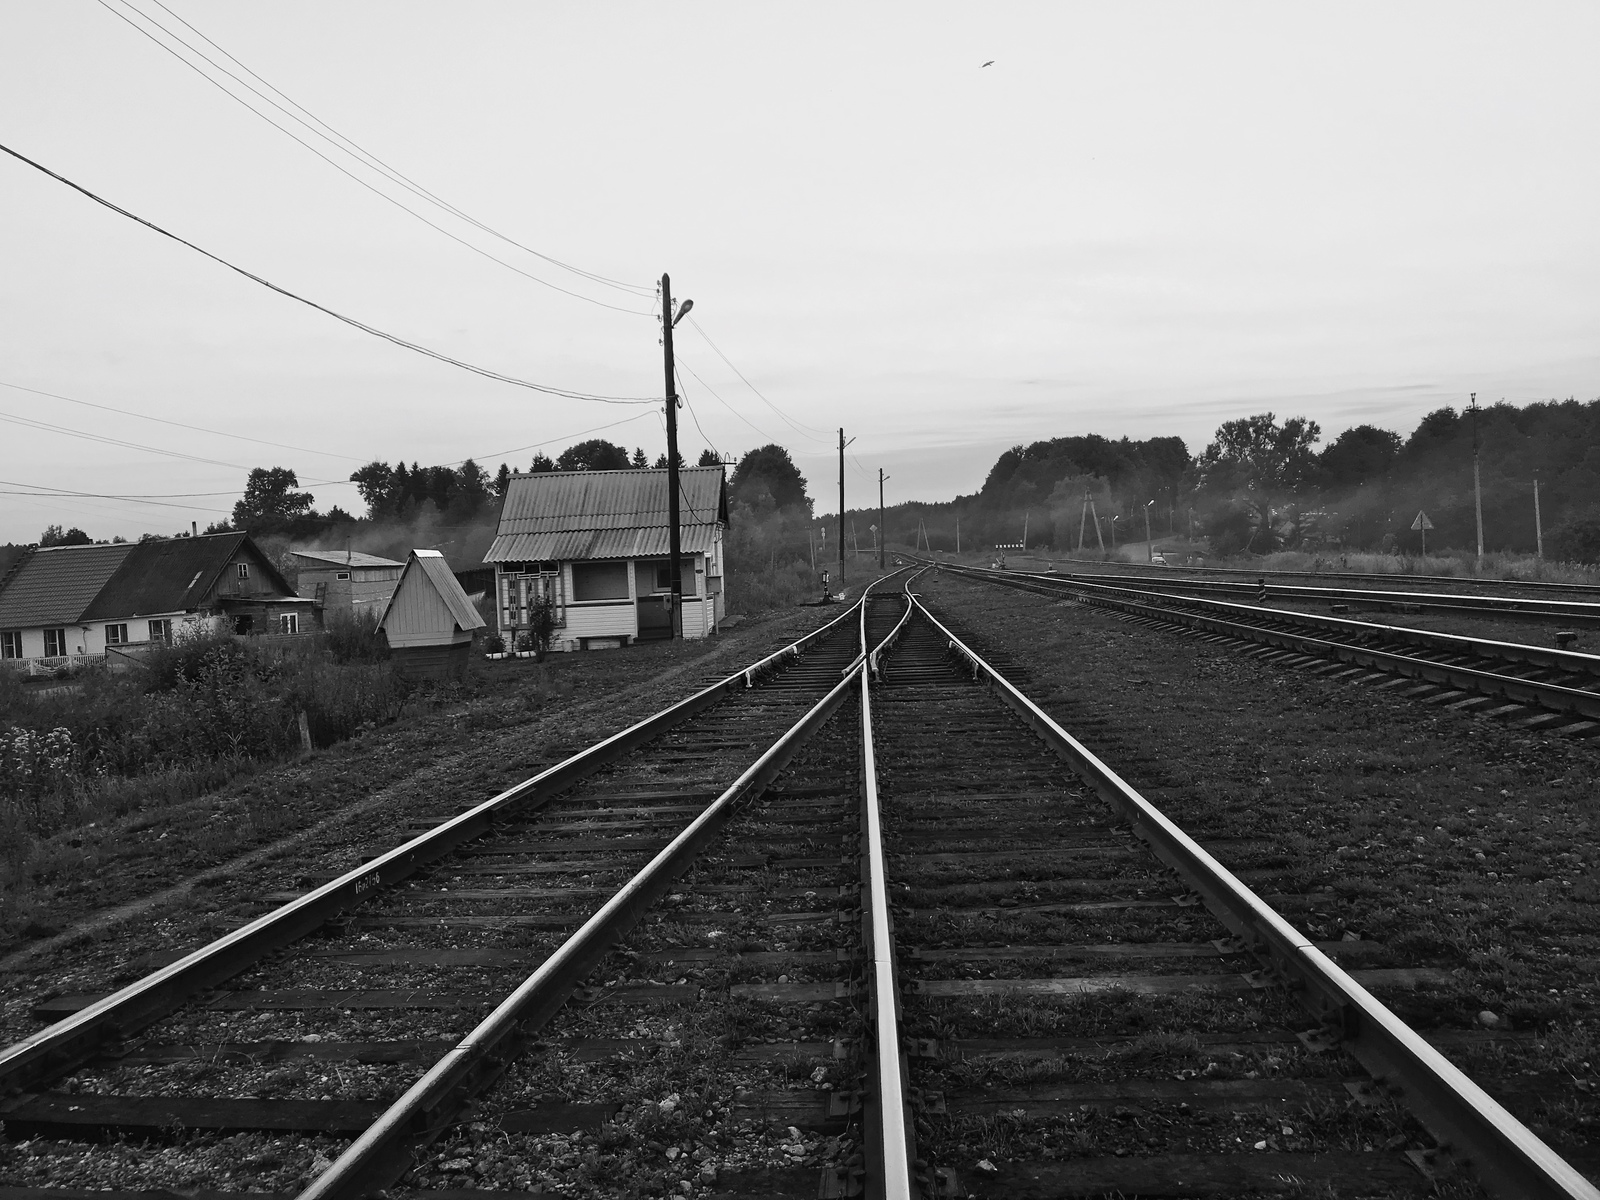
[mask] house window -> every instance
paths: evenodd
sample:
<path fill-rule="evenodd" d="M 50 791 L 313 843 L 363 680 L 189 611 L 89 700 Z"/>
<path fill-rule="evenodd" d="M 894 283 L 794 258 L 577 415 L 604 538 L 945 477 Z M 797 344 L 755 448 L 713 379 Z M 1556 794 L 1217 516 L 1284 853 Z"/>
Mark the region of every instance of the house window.
<path fill-rule="evenodd" d="M 279 616 L 280 632 L 284 634 L 295 634 L 299 632 L 298 619 L 298 613 L 284 613 Z"/>
<path fill-rule="evenodd" d="M 629 597 L 628 580 L 628 565 L 623 562 L 593 562 L 573 564 L 573 597 L 574 601 L 621 599 L 625 600 Z"/>
<path fill-rule="evenodd" d="M 44 629 L 45 657 L 63 657 L 67 655 L 65 632 L 64 628 Z"/>
<path fill-rule="evenodd" d="M 5 631 L 0 633 L 0 659 L 20 659 L 22 655 L 22 636 L 20 631 Z"/>
<path fill-rule="evenodd" d="M 351 573 L 347 571 L 336 573 L 336 580 L 343 581 L 347 581 L 351 579 Z"/>
<path fill-rule="evenodd" d="M 172 624 L 170 619 L 161 619 L 148 621 L 148 634 L 150 642 L 166 645 L 170 645 L 172 641 Z"/>
<path fill-rule="evenodd" d="M 237 563 L 237 579 L 244 580 L 249 578 L 249 564 L 245 563 Z"/>
<path fill-rule="evenodd" d="M 105 626 L 105 639 L 107 646 L 128 644 L 128 628 L 126 623 L 120 624 L 109 624 Z"/>

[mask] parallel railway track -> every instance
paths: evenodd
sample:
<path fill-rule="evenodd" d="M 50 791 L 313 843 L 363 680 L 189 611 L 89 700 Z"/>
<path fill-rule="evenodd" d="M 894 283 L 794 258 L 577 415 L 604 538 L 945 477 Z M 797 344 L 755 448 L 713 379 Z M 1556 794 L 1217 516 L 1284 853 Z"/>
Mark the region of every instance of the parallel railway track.
<path fill-rule="evenodd" d="M 1146 625 L 1226 641 L 1264 653 L 1294 667 L 1340 673 L 1390 685 L 1414 680 L 1416 698 L 1518 721 L 1535 728 L 1584 736 L 1600 733 L 1600 655 L 1456 635 L 1154 591 L 1139 587 L 1106 585 L 1083 578 L 1031 575 L 943 566 L 964 577 L 1099 607 Z"/>
<path fill-rule="evenodd" d="M 314 1153 L 301 1197 L 360 1197 L 403 1180 L 430 1193 L 725 1196 L 1223 1194 L 1323 1183 L 1334 1194 L 1402 1194 L 1461 1167 L 1496 1195 L 1591 1197 L 1600 1193 L 1375 1000 L 1360 981 L 1368 946 L 1319 946 L 1298 932 L 909 597 L 874 595 L 797 656 L 736 676 L 669 718 L 654 719 L 326 885 L 110 998 L 65 1002 L 79 1011 L 0 1056 L 8 1135 L 50 1134 L 60 1163 L 102 1152 L 70 1134 L 119 1137 L 127 1190 L 179 1186 L 158 1160 L 175 1146 L 217 1146 L 187 1186 L 248 1188 L 249 1155 Z M 1333 900 L 1291 892 L 1277 898 L 1290 915 Z M 272 952 L 319 928 L 329 937 L 270 962 Z M 1406 986 L 1419 973 L 1367 974 L 1374 986 Z"/>

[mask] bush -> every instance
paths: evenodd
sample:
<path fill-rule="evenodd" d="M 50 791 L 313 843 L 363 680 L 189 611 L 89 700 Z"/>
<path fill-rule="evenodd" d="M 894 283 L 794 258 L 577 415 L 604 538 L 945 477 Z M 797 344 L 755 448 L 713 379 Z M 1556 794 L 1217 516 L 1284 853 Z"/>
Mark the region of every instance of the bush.
<path fill-rule="evenodd" d="M 389 656 L 388 640 L 379 627 L 380 613 L 374 605 L 358 610 L 340 611 L 328 615 L 320 640 L 323 647 L 327 649 L 337 663 L 385 661 Z"/>
<path fill-rule="evenodd" d="M 1549 542 L 1553 555 L 1562 560 L 1587 564 L 1600 562 L 1600 509 L 1591 508 L 1570 516 L 1551 531 Z"/>

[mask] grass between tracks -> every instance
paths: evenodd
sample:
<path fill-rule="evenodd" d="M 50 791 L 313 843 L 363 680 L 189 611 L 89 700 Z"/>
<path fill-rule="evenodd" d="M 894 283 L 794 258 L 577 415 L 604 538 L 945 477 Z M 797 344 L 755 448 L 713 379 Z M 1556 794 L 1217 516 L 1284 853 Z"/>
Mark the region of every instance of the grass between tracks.
<path fill-rule="evenodd" d="M 1302 888 L 1332 891 L 1338 899 L 1295 918 L 1304 933 L 1329 940 L 1350 932 L 1385 943 L 1405 964 L 1450 969 L 1452 984 L 1380 996 L 1419 1030 L 1486 1025 L 1529 1035 L 1457 1059 L 1495 1089 L 1514 1077 L 1519 1095 L 1506 1099 L 1516 1113 L 1559 1146 L 1585 1157 L 1597 1154 L 1600 998 L 1600 883 L 1595 872 L 1599 748 L 1403 700 L 1386 692 L 1265 664 L 1192 638 L 1150 632 L 1095 610 L 942 576 L 922 589 L 934 606 L 1007 676 L 1198 839 L 1263 838 L 1281 852 L 1285 874 Z"/>

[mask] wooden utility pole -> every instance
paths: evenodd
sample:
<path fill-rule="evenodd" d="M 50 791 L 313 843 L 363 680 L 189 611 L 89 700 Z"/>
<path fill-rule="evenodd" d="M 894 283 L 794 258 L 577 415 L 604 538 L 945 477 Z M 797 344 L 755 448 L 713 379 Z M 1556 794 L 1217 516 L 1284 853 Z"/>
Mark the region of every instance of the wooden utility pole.
<path fill-rule="evenodd" d="M 959 556 L 960 550 L 960 525 L 959 514 L 956 518 L 955 530 L 956 542 L 956 552 Z"/>
<path fill-rule="evenodd" d="M 1470 410 L 1472 417 L 1473 452 L 1473 463 L 1477 540 L 1477 556 L 1476 569 L 1481 572 L 1483 563 L 1484 547 L 1482 508 L 1481 499 L 1481 482 L 1479 460 L 1479 435 L 1475 391 L 1471 396 Z"/>
<path fill-rule="evenodd" d="M 1086 489 L 1080 517 L 1080 532 L 1077 549 L 1077 553 L 1081 556 L 1084 548 L 1086 527 L 1089 510 L 1090 494 Z"/>
<path fill-rule="evenodd" d="M 886 530 L 884 522 L 884 493 L 883 486 L 886 478 L 882 468 L 879 468 L 879 489 L 880 493 L 878 530 L 877 537 L 879 549 L 879 563 L 880 571 L 885 570 L 885 552 Z"/>
<path fill-rule="evenodd" d="M 845 577 L 845 476 L 844 455 L 846 444 L 844 429 L 840 427 L 839 432 L 839 478 L 838 557 L 841 586 Z"/>
<path fill-rule="evenodd" d="M 1534 470 L 1534 499 L 1536 530 L 1536 558 L 1541 561 L 1543 557 L 1542 530 L 1542 524 L 1540 508 L 1539 483 L 1538 470 Z"/>
<path fill-rule="evenodd" d="M 1144 509 L 1144 515 L 1146 527 L 1147 541 L 1147 561 L 1153 562 L 1153 542 L 1151 534 L 1149 513 L 1150 507 L 1156 502 L 1152 499 L 1145 504 Z"/>
<path fill-rule="evenodd" d="M 680 531 L 679 480 L 676 411 L 678 400 L 675 390 L 675 367 L 673 345 L 673 327 L 680 315 L 673 312 L 669 277 L 665 272 L 661 278 L 663 340 L 665 373 L 669 547 L 669 567 L 671 618 L 671 637 L 679 636 L 682 624 L 681 536 Z M 687 312 L 693 301 L 684 301 L 683 312 Z"/>

